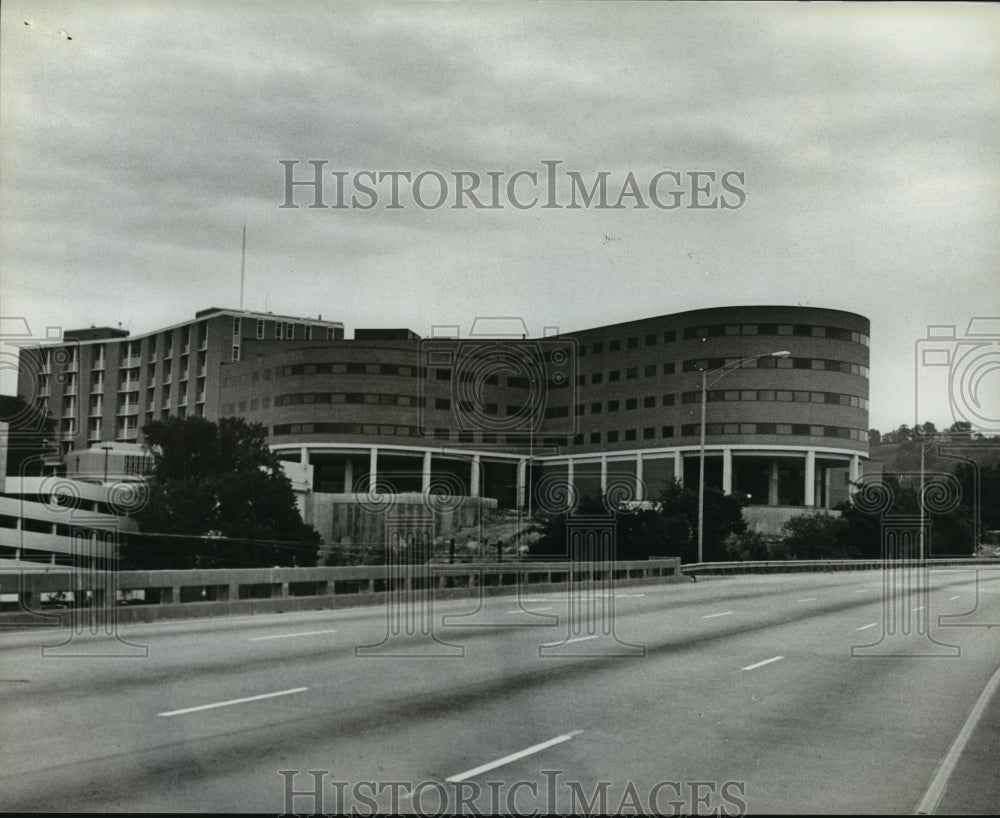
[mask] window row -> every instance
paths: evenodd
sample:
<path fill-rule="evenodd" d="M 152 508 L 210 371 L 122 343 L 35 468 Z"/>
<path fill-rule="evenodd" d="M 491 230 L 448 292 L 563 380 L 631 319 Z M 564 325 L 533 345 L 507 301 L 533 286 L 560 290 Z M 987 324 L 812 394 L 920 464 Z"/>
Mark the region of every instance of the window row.
<path fill-rule="evenodd" d="M 764 323 L 742 323 L 692 326 L 683 328 L 683 340 L 694 340 L 702 338 L 724 336 L 784 336 L 822 338 L 847 341 L 869 347 L 870 341 L 868 334 L 844 328 L 819 325 Z M 652 347 L 662 343 L 671 343 L 677 340 L 676 330 L 668 330 L 661 333 L 657 332 L 631 336 L 624 339 L 615 339 L 579 345 L 579 357 L 619 352 L 623 349 L 632 350 L 642 347 Z"/>
<path fill-rule="evenodd" d="M 869 400 L 861 396 L 837 393 L 800 390 L 707 390 L 707 402 L 750 401 L 773 401 L 804 402 L 828 405 L 847 406 L 853 408 L 869 409 Z M 701 391 L 682 392 L 682 404 L 696 404 L 701 402 Z"/>
<path fill-rule="evenodd" d="M 864 365 L 850 362 L 827 359 L 793 357 L 779 358 L 766 356 L 746 361 L 739 368 L 748 369 L 787 369 L 840 372 L 869 378 L 869 368 Z M 683 362 L 682 368 L 684 372 L 695 372 L 716 370 L 735 364 L 742 359 L 733 358 L 710 358 L 706 359 L 690 359 Z"/>
<path fill-rule="evenodd" d="M 834 438 L 868 442 L 868 430 L 855 429 L 846 427 L 803 424 L 771 423 L 707 423 L 705 429 L 706 435 L 714 436 L 721 435 L 786 435 Z M 681 436 L 700 436 L 700 423 L 682 425 Z"/>

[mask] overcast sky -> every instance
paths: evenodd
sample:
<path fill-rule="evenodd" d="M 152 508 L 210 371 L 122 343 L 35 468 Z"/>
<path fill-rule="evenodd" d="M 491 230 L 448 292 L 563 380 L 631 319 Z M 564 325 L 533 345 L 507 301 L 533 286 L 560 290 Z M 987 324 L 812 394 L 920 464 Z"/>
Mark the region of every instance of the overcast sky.
<path fill-rule="evenodd" d="M 0 34 L 2 314 L 26 316 L 33 329 L 119 324 L 137 334 L 191 318 L 199 308 L 240 306 L 241 225 L 247 224 L 245 308 L 344 321 L 347 328 L 402 325 L 426 335 L 433 324 L 468 324 L 478 315 L 522 315 L 534 334 L 549 324 L 572 330 L 702 307 L 771 303 L 828 307 L 863 313 L 872 320 L 871 424 L 884 430 L 914 419 L 914 346 L 932 324 L 956 324 L 960 336 L 973 316 L 1000 316 L 1000 9 L 993 5 L 548 3 L 462 4 L 30 2 L 4 1 Z M 560 203 L 569 202 L 569 170 L 589 184 L 604 170 L 612 205 L 631 171 L 647 209 L 631 196 L 621 208 L 549 208 L 517 207 L 506 199 L 506 181 L 521 169 L 545 176 L 544 160 L 560 161 Z M 450 199 L 440 208 L 420 208 L 404 183 L 400 209 L 388 208 L 386 181 L 372 209 L 350 206 L 358 171 L 437 171 L 448 182 Z M 298 160 L 296 179 L 310 177 L 309 160 L 326 160 L 325 204 L 336 201 L 335 171 L 347 172 L 347 208 L 309 208 L 311 192 L 295 188 L 296 209 L 284 208 L 283 160 Z M 451 208 L 458 171 L 503 173 L 498 209 Z M 689 173 L 717 173 L 709 201 L 725 172 L 743 196 L 725 194 L 738 207 L 693 209 Z M 680 207 L 662 210 L 649 201 L 648 182 L 660 171 L 674 171 L 688 188 Z M 943 392 L 929 420 L 952 422 Z M 530 180 L 521 176 L 514 196 L 531 201 Z M 424 200 L 437 199 L 435 177 L 425 177 Z M 998 385 L 1000 370 L 985 368 L 984 383 Z"/>

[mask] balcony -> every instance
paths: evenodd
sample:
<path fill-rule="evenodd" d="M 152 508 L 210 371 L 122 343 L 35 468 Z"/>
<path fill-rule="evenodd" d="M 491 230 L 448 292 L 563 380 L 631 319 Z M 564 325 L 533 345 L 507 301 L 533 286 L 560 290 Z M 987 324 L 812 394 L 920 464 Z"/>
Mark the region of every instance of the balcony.
<path fill-rule="evenodd" d="M 105 369 L 105 357 L 101 357 L 94 360 L 92 368 L 95 370 L 101 370 Z"/>
<path fill-rule="evenodd" d="M 204 393 L 203 391 L 198 393 L 196 400 L 197 403 L 204 403 L 205 401 L 205 391 Z"/>
<path fill-rule="evenodd" d="M 71 395 L 76 395 L 78 392 L 78 388 L 76 382 L 70 382 L 64 387 L 63 394 L 68 396 Z"/>
<path fill-rule="evenodd" d="M 182 346 L 181 353 L 183 355 L 188 355 L 190 352 L 190 344 L 185 342 Z"/>
<path fill-rule="evenodd" d="M 119 365 L 120 368 L 135 368 L 141 365 L 141 356 L 129 356 L 122 359 Z"/>
<path fill-rule="evenodd" d="M 78 361 L 74 359 L 67 362 L 64 368 L 64 372 L 77 372 L 79 368 Z"/>
<path fill-rule="evenodd" d="M 198 347 L 199 351 L 204 351 L 208 349 L 207 337 L 205 337 L 200 339 L 199 345 Z"/>
<path fill-rule="evenodd" d="M 131 381 L 125 381 L 120 384 L 119 391 L 122 392 L 135 392 L 139 390 L 140 386 L 140 380 L 133 380 Z"/>
<path fill-rule="evenodd" d="M 64 408 L 62 415 L 63 419 L 76 418 L 77 414 L 77 409 L 76 405 L 72 405 Z"/>
<path fill-rule="evenodd" d="M 181 373 L 180 380 L 183 381 L 187 381 L 189 376 L 189 371 L 185 368 Z"/>
<path fill-rule="evenodd" d="M 103 380 L 93 383 L 91 389 L 91 394 L 102 394 L 104 391 L 104 384 Z"/>
<path fill-rule="evenodd" d="M 118 416 L 129 416 L 138 415 L 138 404 L 128 404 L 119 407 L 118 412 Z"/>
<path fill-rule="evenodd" d="M 205 377 L 207 373 L 207 369 L 204 364 L 199 367 L 198 372 L 198 377 L 200 378 Z"/>
<path fill-rule="evenodd" d="M 89 416 L 99 416 L 103 415 L 103 403 L 98 403 L 91 405 L 89 412 Z"/>

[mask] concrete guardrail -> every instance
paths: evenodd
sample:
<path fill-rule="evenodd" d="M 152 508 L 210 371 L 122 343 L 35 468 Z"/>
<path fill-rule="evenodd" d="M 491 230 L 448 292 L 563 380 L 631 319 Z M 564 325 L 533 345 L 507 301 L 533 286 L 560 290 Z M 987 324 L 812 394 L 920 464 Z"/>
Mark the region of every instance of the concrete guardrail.
<path fill-rule="evenodd" d="M 58 615 L 65 607 L 75 612 L 83 608 L 113 610 L 118 622 L 147 622 L 155 620 L 335 608 L 384 603 L 390 593 L 414 602 L 422 592 L 436 599 L 512 593 L 529 587 L 532 591 L 599 587 L 688 581 L 681 573 L 678 557 L 645 561 L 607 562 L 518 562 L 253 569 L 223 569 L 143 571 L 94 571 L 57 568 L 0 571 L 0 593 L 3 599 L 0 628 L 36 623 L 40 615 Z"/>

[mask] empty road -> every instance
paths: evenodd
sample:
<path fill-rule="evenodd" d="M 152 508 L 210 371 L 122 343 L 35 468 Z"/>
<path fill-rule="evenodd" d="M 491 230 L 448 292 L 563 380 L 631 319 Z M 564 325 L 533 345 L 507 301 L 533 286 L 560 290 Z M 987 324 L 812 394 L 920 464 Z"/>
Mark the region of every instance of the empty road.
<path fill-rule="evenodd" d="M 1000 800 L 996 758 L 1000 737 L 1000 641 L 1000 569 L 932 570 L 926 591 L 886 599 L 881 571 L 728 577 L 683 584 L 618 587 L 613 594 L 552 592 L 436 603 L 413 633 L 390 633 L 399 611 L 388 606 L 121 626 L 118 641 L 73 636 L 68 629 L 0 632 L 0 805 L 4 811 L 172 811 L 493 813 L 497 812 L 828 813 L 998 812 Z"/>

